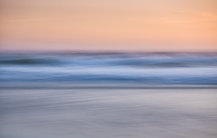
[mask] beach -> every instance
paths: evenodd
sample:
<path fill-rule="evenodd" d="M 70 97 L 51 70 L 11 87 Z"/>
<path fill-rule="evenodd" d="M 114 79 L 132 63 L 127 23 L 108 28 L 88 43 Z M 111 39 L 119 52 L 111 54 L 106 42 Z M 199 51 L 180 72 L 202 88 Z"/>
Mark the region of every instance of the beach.
<path fill-rule="evenodd" d="M 0 0 L 0 103 L 0 138 L 217 138 L 217 25 L 217 0 L 110 0 Z"/>
<path fill-rule="evenodd" d="M 166 88 L 162 89 L 126 89 L 122 88 L 118 89 L 97 88 L 83 89 L 76 88 L 58 89 L 52 88 L 48 89 L 38 88 L 13 89 L 7 88 L 1 88 L 0 95 L 0 137 L 5 138 L 88 138 L 156 138 L 216 138 L 217 134 L 217 90 L 212 88 L 202 89 L 193 88 L 183 89 L 170 89 Z"/>

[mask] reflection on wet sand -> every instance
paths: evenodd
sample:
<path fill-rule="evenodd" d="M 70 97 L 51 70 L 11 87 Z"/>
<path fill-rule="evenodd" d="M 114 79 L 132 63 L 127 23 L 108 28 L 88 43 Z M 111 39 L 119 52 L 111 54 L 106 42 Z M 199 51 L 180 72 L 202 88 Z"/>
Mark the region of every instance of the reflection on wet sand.
<path fill-rule="evenodd" d="M 217 94 L 216 89 L 136 89 L 114 89 L 110 90 L 106 89 L 47 89 L 1 89 L 0 96 L 0 137 L 5 138 L 89 138 L 160 138 L 217 138 Z"/>

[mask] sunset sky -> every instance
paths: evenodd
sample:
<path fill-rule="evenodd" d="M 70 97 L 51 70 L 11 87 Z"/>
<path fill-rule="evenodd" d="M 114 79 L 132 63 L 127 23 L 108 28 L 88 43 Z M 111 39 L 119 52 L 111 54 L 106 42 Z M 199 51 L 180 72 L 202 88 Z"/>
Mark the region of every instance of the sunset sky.
<path fill-rule="evenodd" d="M 133 51 L 217 51 L 217 0 L 0 0 L 0 50 L 18 50 L 22 51 L 29 50 L 91 50 Z"/>

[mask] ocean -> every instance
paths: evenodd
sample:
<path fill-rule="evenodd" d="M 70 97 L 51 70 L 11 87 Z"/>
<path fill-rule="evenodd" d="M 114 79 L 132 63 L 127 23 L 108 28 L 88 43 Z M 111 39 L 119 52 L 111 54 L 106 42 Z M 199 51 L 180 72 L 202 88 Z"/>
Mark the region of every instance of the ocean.
<path fill-rule="evenodd" d="M 118 53 L 86 52 L 36 53 L 0 53 L 0 138 L 217 138 L 217 53 L 126 53 L 122 52 Z"/>
<path fill-rule="evenodd" d="M 8 83 L 13 84 L 20 83 L 18 84 L 24 83 L 25 85 L 32 84 L 42 84 L 41 82 L 45 83 L 77 85 L 85 84 L 108 85 L 117 85 L 121 86 L 138 85 L 140 86 L 151 85 L 155 86 L 160 85 L 208 85 L 217 86 L 217 53 L 125 53 L 121 53 L 80 52 L 64 52 L 60 53 L 0 53 L 0 82 L 5 84 Z"/>

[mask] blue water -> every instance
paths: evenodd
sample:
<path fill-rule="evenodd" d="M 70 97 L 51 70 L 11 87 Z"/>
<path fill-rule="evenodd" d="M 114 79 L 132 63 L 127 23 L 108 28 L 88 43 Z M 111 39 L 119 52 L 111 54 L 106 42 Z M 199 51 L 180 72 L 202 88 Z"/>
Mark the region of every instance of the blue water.
<path fill-rule="evenodd" d="M 80 53 L 0 53 L 0 138 L 97 138 L 173 138 L 217 138 L 217 106 L 216 102 L 217 96 L 217 53 Z M 165 86 L 169 86 L 169 89 L 164 89 Z"/>
<path fill-rule="evenodd" d="M 171 85 L 169 84 L 192 85 L 217 85 L 217 53 L 109 53 L 87 52 L 71 52 L 65 53 L 0 53 L 0 82 L 17 82 L 21 83 L 23 82 L 27 83 L 32 82 L 42 82 L 69 83 L 73 84 L 78 83 L 96 83 L 133 84 L 164 84 Z"/>

